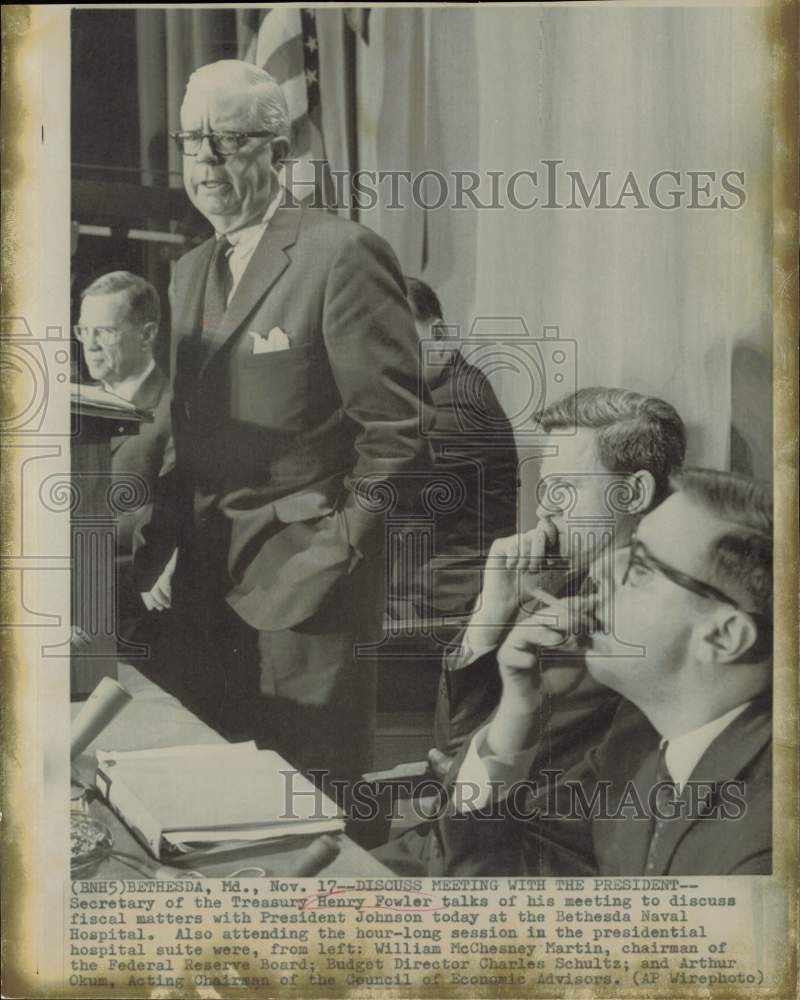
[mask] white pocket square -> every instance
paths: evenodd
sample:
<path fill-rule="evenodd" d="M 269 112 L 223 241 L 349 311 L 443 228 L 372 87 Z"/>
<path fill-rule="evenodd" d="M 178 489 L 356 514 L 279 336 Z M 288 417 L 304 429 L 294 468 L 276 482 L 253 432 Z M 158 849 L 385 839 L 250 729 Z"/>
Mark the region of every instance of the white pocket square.
<path fill-rule="evenodd" d="M 249 334 L 253 339 L 253 354 L 255 355 L 287 350 L 292 346 L 287 335 L 280 327 L 276 326 L 271 329 L 267 335 L 255 330 L 250 330 Z"/>

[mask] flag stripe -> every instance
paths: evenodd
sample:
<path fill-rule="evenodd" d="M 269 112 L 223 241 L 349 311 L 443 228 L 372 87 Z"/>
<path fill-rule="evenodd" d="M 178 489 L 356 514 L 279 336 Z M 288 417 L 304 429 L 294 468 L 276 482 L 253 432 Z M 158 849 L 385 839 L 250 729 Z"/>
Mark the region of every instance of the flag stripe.
<path fill-rule="evenodd" d="M 301 35 L 297 35 L 285 42 L 272 52 L 264 65 L 264 69 L 281 84 L 288 80 L 305 72 L 305 66 L 303 46 L 303 39 Z"/>
<path fill-rule="evenodd" d="M 321 128 L 320 71 L 316 15 L 314 9 L 302 8 L 275 7 L 255 11 L 256 17 L 249 11 L 237 21 L 239 49 L 246 59 L 265 69 L 279 84 L 286 100 L 289 113 L 292 166 L 291 177 L 293 183 L 302 179 L 303 183 L 298 186 L 301 200 L 309 196 L 309 189 L 319 177 L 310 160 L 325 160 L 325 147 Z M 323 183 L 330 184 L 329 176 Z"/>
<path fill-rule="evenodd" d="M 290 79 L 281 81 L 281 88 L 286 99 L 289 111 L 290 120 L 293 121 L 307 113 L 308 109 L 307 91 L 305 73 L 301 74 Z"/>
<path fill-rule="evenodd" d="M 260 25 L 258 37 L 259 42 L 256 57 L 257 64 L 264 67 L 272 53 L 293 37 L 301 35 L 301 24 L 300 13 L 297 8 L 279 7 L 270 10 L 264 17 Z"/>

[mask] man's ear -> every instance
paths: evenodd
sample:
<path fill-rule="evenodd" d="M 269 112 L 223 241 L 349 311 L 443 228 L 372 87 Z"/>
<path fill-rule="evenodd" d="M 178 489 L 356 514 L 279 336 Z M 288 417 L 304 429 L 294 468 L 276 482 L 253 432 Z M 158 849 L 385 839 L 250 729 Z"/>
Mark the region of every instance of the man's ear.
<path fill-rule="evenodd" d="M 272 165 L 274 170 L 279 170 L 289 154 L 289 141 L 284 137 L 277 137 L 272 140 Z"/>
<path fill-rule="evenodd" d="M 158 326 L 155 322 L 151 321 L 144 324 L 141 328 L 141 334 L 143 342 L 150 345 L 152 347 L 155 341 L 158 331 Z"/>
<path fill-rule="evenodd" d="M 643 515 L 652 507 L 656 491 L 655 479 L 648 470 L 640 470 L 628 476 L 628 482 L 631 488 L 631 499 L 628 503 L 628 514 Z"/>
<path fill-rule="evenodd" d="M 742 659 L 748 651 L 753 648 L 758 637 L 758 630 L 751 617 L 738 609 L 727 607 L 720 607 L 717 611 L 707 617 L 703 622 L 697 637 L 698 643 L 697 656 L 704 663 L 733 663 Z"/>

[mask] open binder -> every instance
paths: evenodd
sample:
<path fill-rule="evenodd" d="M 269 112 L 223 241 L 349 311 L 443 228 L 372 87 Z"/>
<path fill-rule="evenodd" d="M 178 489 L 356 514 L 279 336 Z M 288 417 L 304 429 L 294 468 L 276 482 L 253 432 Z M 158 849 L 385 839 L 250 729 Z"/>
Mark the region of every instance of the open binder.
<path fill-rule="evenodd" d="M 164 861 L 199 850 L 273 840 L 285 837 L 339 831 L 344 829 L 344 816 L 336 804 L 274 751 L 258 750 L 253 742 L 240 744 L 174 747 L 142 751 L 97 751 L 96 786 L 113 810 L 154 856 Z"/>
<path fill-rule="evenodd" d="M 139 408 L 130 402 L 98 386 L 79 383 L 71 383 L 71 409 L 74 414 L 111 419 L 124 419 L 140 423 L 144 422 L 153 423 L 153 414 L 148 410 Z"/>

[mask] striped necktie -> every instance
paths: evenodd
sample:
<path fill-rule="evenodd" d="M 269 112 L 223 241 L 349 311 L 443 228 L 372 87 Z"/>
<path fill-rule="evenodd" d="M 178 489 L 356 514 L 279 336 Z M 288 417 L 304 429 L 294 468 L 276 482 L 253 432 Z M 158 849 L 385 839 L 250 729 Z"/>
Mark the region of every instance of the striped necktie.
<path fill-rule="evenodd" d="M 666 759 L 666 750 L 669 743 L 665 743 L 660 747 L 654 778 L 655 799 L 654 799 L 655 813 L 651 827 L 649 843 L 645 867 L 645 874 L 655 873 L 656 868 L 656 857 L 660 840 L 666 826 L 673 814 L 674 803 L 678 795 L 678 791 L 667 766 Z"/>
<path fill-rule="evenodd" d="M 231 244 L 225 236 L 217 240 L 209 265 L 206 282 L 203 313 L 203 324 L 201 341 L 206 348 L 212 345 L 220 338 L 220 331 L 227 307 L 227 300 L 232 284 L 232 277 L 228 261 L 228 252 L 231 248 Z"/>

